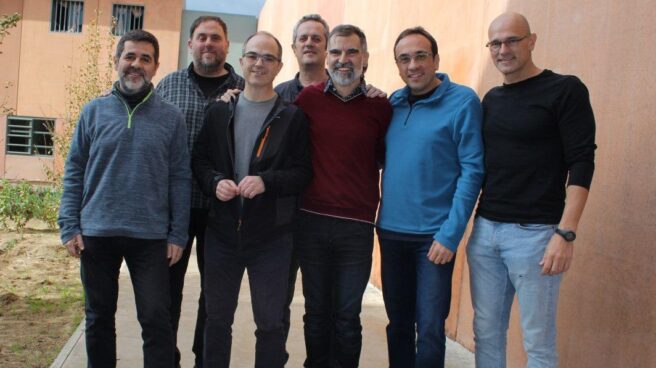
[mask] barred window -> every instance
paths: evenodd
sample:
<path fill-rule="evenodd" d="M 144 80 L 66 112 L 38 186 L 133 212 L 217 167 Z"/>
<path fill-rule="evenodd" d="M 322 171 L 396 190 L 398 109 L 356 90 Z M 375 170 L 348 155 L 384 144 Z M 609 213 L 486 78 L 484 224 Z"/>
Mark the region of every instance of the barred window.
<path fill-rule="evenodd" d="M 35 155 L 43 155 L 52 156 L 53 152 L 53 134 L 55 121 L 51 119 L 23 117 L 11 116 L 7 118 L 7 127 L 6 152 L 10 154 Z"/>
<path fill-rule="evenodd" d="M 116 22 L 116 23 L 113 29 L 113 34 L 117 36 L 121 36 L 132 30 L 143 29 L 144 13 L 144 7 L 137 5 L 131 5 L 113 4 L 113 10 L 112 14 Z"/>
<path fill-rule="evenodd" d="M 80 33 L 82 30 L 84 7 L 84 2 L 80 0 L 52 0 L 52 8 L 50 26 L 50 31 L 55 32 L 65 32 Z"/>

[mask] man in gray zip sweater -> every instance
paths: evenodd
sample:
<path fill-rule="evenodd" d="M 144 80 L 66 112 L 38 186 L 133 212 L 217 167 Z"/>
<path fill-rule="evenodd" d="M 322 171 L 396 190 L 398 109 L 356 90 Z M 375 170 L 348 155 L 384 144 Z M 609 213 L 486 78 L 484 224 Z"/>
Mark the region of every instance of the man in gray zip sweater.
<path fill-rule="evenodd" d="M 81 277 L 85 292 L 87 364 L 91 367 L 114 367 L 116 363 L 115 313 L 117 306 L 119 269 L 124 258 L 129 269 L 134 288 L 138 319 L 142 327 L 144 367 L 173 367 L 174 342 L 169 311 L 170 300 L 168 267 L 179 260 L 187 240 L 191 178 L 184 117 L 179 110 L 154 94 L 150 81 L 157 71 L 159 51 L 157 39 L 148 32 L 139 30 L 126 33 L 119 41 L 114 62 L 119 78 L 110 94 L 93 100 L 84 107 L 74 134 L 65 169 L 64 186 L 58 222 L 61 230 L 61 239 L 72 256 L 81 258 Z"/>

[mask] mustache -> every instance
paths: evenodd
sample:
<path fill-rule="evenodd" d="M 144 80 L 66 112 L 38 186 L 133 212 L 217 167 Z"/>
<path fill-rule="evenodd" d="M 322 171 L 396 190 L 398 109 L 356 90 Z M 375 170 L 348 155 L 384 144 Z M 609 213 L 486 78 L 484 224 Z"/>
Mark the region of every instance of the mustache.
<path fill-rule="evenodd" d="M 145 76 L 145 71 L 144 73 L 143 69 L 131 67 L 130 67 L 126 69 L 125 74 L 129 74 L 133 73 L 138 74 L 143 77 Z"/>
<path fill-rule="evenodd" d="M 342 68 L 349 68 L 352 70 L 354 70 L 354 65 L 352 62 L 348 62 L 344 63 L 336 62 L 334 65 L 333 70 L 336 70 Z"/>

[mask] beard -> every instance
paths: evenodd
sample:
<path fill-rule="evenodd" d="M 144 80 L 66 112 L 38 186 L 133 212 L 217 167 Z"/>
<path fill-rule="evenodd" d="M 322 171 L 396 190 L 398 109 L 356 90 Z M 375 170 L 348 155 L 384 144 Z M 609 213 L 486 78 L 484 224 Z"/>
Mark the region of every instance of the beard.
<path fill-rule="evenodd" d="M 202 52 L 198 57 L 194 56 L 194 66 L 197 70 L 203 74 L 212 74 L 218 71 L 225 60 L 226 59 L 219 54 L 220 53 L 216 53 L 214 58 L 208 59 L 204 59 Z"/>
<path fill-rule="evenodd" d="M 354 81 L 359 80 L 362 74 L 362 70 L 360 70 L 356 73 L 353 63 L 349 62 L 345 63 L 336 62 L 333 67 L 329 69 L 329 74 L 333 82 L 338 85 L 342 86 L 346 86 L 351 85 Z M 337 70 L 341 68 L 350 68 L 349 72 L 343 73 Z"/>
<path fill-rule="evenodd" d="M 128 95 L 134 95 L 142 92 L 150 86 L 150 81 L 147 80 L 143 71 L 143 70 L 133 68 L 129 68 L 119 75 L 119 85 L 122 91 L 123 92 Z M 132 73 L 136 73 L 142 76 L 135 81 L 131 80 L 127 75 Z"/>
<path fill-rule="evenodd" d="M 199 70 L 205 74 L 210 74 L 218 71 L 221 64 L 219 60 L 215 59 L 211 61 L 198 61 L 200 62 L 195 65 L 197 65 Z"/>

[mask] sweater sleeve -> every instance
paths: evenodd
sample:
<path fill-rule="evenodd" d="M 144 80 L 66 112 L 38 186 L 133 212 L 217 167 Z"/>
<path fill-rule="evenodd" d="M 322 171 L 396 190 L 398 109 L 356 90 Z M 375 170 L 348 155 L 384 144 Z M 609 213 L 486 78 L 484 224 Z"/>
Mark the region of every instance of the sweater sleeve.
<path fill-rule="evenodd" d="M 594 171 L 595 131 L 595 121 L 587 88 L 578 78 L 571 76 L 568 81 L 568 87 L 558 103 L 558 122 L 559 132 L 563 145 L 564 157 L 569 173 L 568 185 L 575 185 L 590 189 L 590 187 Z"/>
<path fill-rule="evenodd" d="M 386 134 L 390 124 L 392 116 L 392 108 L 390 102 L 384 98 L 380 98 L 384 101 L 381 104 L 381 109 L 379 110 L 380 118 L 379 123 L 379 128 L 377 140 L 376 155 L 377 162 L 380 168 L 384 168 L 385 158 L 385 140 Z"/>
<path fill-rule="evenodd" d="M 484 170 L 482 134 L 482 111 L 480 103 L 476 96 L 469 97 L 455 116 L 453 137 L 457 148 L 457 157 L 460 167 L 460 173 L 458 177 L 451 207 L 447 219 L 442 225 L 439 231 L 434 235 L 434 239 L 449 249 L 455 252 L 463 235 L 479 194 L 482 183 Z"/>
<path fill-rule="evenodd" d="M 88 107 L 85 107 L 81 114 L 73 135 L 65 167 L 63 182 L 63 191 L 60 203 L 58 222 L 60 233 L 62 243 L 66 243 L 75 236 L 82 233 L 80 225 L 80 216 L 84 185 L 85 172 L 89 156 L 90 140 L 87 123 Z"/>
<path fill-rule="evenodd" d="M 170 143 L 169 156 L 169 217 L 170 225 L 168 237 L 168 242 L 183 247 L 187 245 L 189 215 L 190 211 L 191 185 L 191 179 L 190 158 L 187 143 L 186 126 L 182 115 L 179 112 L 176 118 L 175 132 Z"/>

